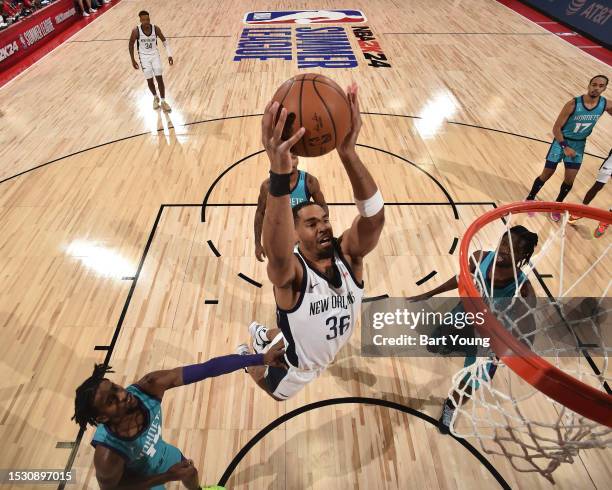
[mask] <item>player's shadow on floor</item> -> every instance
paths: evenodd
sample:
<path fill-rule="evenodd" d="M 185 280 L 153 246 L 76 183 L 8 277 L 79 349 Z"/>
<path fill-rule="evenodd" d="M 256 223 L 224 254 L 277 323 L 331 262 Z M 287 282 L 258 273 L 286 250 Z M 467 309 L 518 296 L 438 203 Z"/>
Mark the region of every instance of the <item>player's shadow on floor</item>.
<path fill-rule="evenodd" d="M 436 412 L 445 399 L 445 393 L 439 396 L 431 396 L 427 398 L 414 397 L 401 392 L 402 386 L 398 387 L 399 392 L 390 391 L 386 388 L 377 391 L 376 386 L 384 387 L 397 386 L 397 379 L 390 376 L 375 375 L 365 366 L 355 365 L 363 358 L 350 352 L 355 349 L 349 344 L 339 355 L 336 360 L 327 370 L 337 383 L 338 387 L 349 396 L 356 396 L 371 397 L 391 401 L 420 411 L 425 408 L 429 415 Z M 426 384 L 420 385 L 414 389 L 422 393 L 435 393 L 440 390 L 441 386 L 450 386 L 451 382 L 448 367 L 444 368 L 440 366 L 439 372 L 432 372 L 436 377 Z"/>
<path fill-rule="evenodd" d="M 330 442 L 330 435 L 337 433 L 344 427 L 350 427 L 360 418 L 358 407 L 354 407 L 353 412 L 331 420 L 316 428 L 301 431 L 291 437 L 271 454 L 262 456 L 267 460 L 269 464 L 254 463 L 234 474 L 226 485 L 228 489 L 249 483 L 255 486 L 258 479 L 271 476 L 275 479 L 266 486 L 270 489 L 285 488 L 293 488 L 297 489 L 310 488 L 319 480 L 340 477 L 347 474 L 352 470 L 359 471 L 369 464 L 383 456 L 396 453 L 395 443 L 392 432 L 383 431 L 378 434 L 380 438 L 376 445 L 371 440 L 364 443 L 368 446 L 363 448 L 363 440 L 350 442 L 346 440 L 340 442 L 344 448 L 362 446 L 359 451 L 359 468 L 351 468 L 346 465 L 337 465 L 337 445 Z M 296 482 L 294 478 L 286 478 L 290 468 L 297 469 L 300 476 L 305 476 L 308 480 Z M 325 449 L 315 452 L 311 451 L 313 445 L 319 442 Z M 315 472 L 304 468 L 316 468 Z M 281 425 L 278 429 L 285 430 Z M 367 434 L 374 434 L 368 430 Z M 282 461 L 284 465 L 278 465 Z"/>

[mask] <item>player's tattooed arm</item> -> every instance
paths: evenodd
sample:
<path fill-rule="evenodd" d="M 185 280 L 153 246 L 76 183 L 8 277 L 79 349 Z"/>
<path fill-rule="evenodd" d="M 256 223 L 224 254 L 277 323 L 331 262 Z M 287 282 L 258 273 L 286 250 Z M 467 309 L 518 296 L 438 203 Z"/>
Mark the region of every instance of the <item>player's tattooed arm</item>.
<path fill-rule="evenodd" d="M 129 52 L 132 63 L 132 65 L 134 69 L 138 69 L 139 67 L 137 62 L 135 61 L 134 56 L 134 45 L 137 39 L 138 28 L 134 28 L 132 31 L 129 41 Z"/>
<path fill-rule="evenodd" d="M 299 265 L 293 251 L 295 240 L 294 225 L 290 202 L 289 176 L 292 170 L 292 161 L 290 150 L 304 134 L 304 127 L 300 129 L 285 141 L 281 138 L 288 115 L 285 107 L 281 111 L 275 124 L 279 106 L 278 101 L 267 105 L 262 121 L 262 142 L 270 162 L 270 189 L 267 199 L 263 227 L 263 237 L 264 247 L 268 260 L 267 271 L 269 279 L 277 288 L 289 289 L 300 273 L 298 269 Z"/>
<path fill-rule="evenodd" d="M 328 207 L 324 196 L 321 190 L 320 184 L 318 179 L 308 173 L 307 182 L 308 189 L 312 197 L 314 202 L 323 208 L 326 213 L 329 214 Z"/>
<path fill-rule="evenodd" d="M 257 208 L 255 213 L 254 224 L 255 254 L 258 261 L 262 262 L 266 256 L 261 240 L 264 217 L 269 186 L 269 179 L 266 179 L 261 185 L 257 204 Z"/>

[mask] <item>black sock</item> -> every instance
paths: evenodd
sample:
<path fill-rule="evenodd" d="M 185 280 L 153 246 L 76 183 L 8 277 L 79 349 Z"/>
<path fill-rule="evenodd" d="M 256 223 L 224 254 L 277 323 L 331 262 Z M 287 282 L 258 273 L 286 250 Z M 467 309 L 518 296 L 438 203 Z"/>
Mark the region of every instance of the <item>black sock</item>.
<path fill-rule="evenodd" d="M 539 178 L 540 177 L 536 177 L 535 181 L 534 179 L 533 185 L 530 192 L 527 197 L 526 200 L 534 200 L 537 194 L 541 189 L 544 185 L 546 183 Z"/>
<path fill-rule="evenodd" d="M 560 188 L 559 194 L 558 195 L 556 199 L 557 202 L 562 202 L 565 198 L 572 188 L 573 184 L 568 184 L 564 182 L 563 182 Z"/>

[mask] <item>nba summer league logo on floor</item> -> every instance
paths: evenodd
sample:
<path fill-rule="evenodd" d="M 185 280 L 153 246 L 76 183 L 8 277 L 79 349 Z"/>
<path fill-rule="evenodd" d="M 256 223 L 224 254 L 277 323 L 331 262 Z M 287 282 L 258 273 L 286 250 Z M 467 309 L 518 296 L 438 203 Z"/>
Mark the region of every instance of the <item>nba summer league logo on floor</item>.
<path fill-rule="evenodd" d="M 366 22 L 365 14 L 358 10 L 302 10 L 298 11 L 284 11 L 250 12 L 245 15 L 243 22 L 250 26 L 243 29 L 233 61 L 252 60 L 266 61 L 275 59 L 293 61 L 293 46 L 295 45 L 298 68 L 353 68 L 358 66 L 358 60 L 353 50 L 346 27 L 339 25 L 314 26 L 313 24 L 362 24 Z M 353 26 L 351 31 L 369 67 L 392 67 L 369 26 Z M 283 27 L 275 27 L 275 25 L 287 25 Z"/>

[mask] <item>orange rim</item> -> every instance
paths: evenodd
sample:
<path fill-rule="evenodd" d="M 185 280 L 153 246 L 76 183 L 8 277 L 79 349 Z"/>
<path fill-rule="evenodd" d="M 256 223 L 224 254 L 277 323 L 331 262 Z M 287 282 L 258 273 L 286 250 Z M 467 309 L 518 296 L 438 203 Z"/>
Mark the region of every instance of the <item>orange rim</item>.
<path fill-rule="evenodd" d="M 460 263 L 459 290 L 466 310 L 474 313 L 484 312 L 485 321 L 477 328 L 480 334 L 490 338 L 492 349 L 505 364 L 524 380 L 546 395 L 575 412 L 601 424 L 612 427 L 612 396 L 572 377 L 543 359 L 513 336 L 488 309 L 474 282 L 469 266 L 469 244 L 476 232 L 488 224 L 511 213 L 515 214 L 530 212 L 562 212 L 569 211 L 571 215 L 593 219 L 605 223 L 612 223 L 612 212 L 583 205 L 552 202 L 531 201 L 508 204 L 487 212 L 475 220 L 468 228 L 461 242 L 459 258 Z"/>

